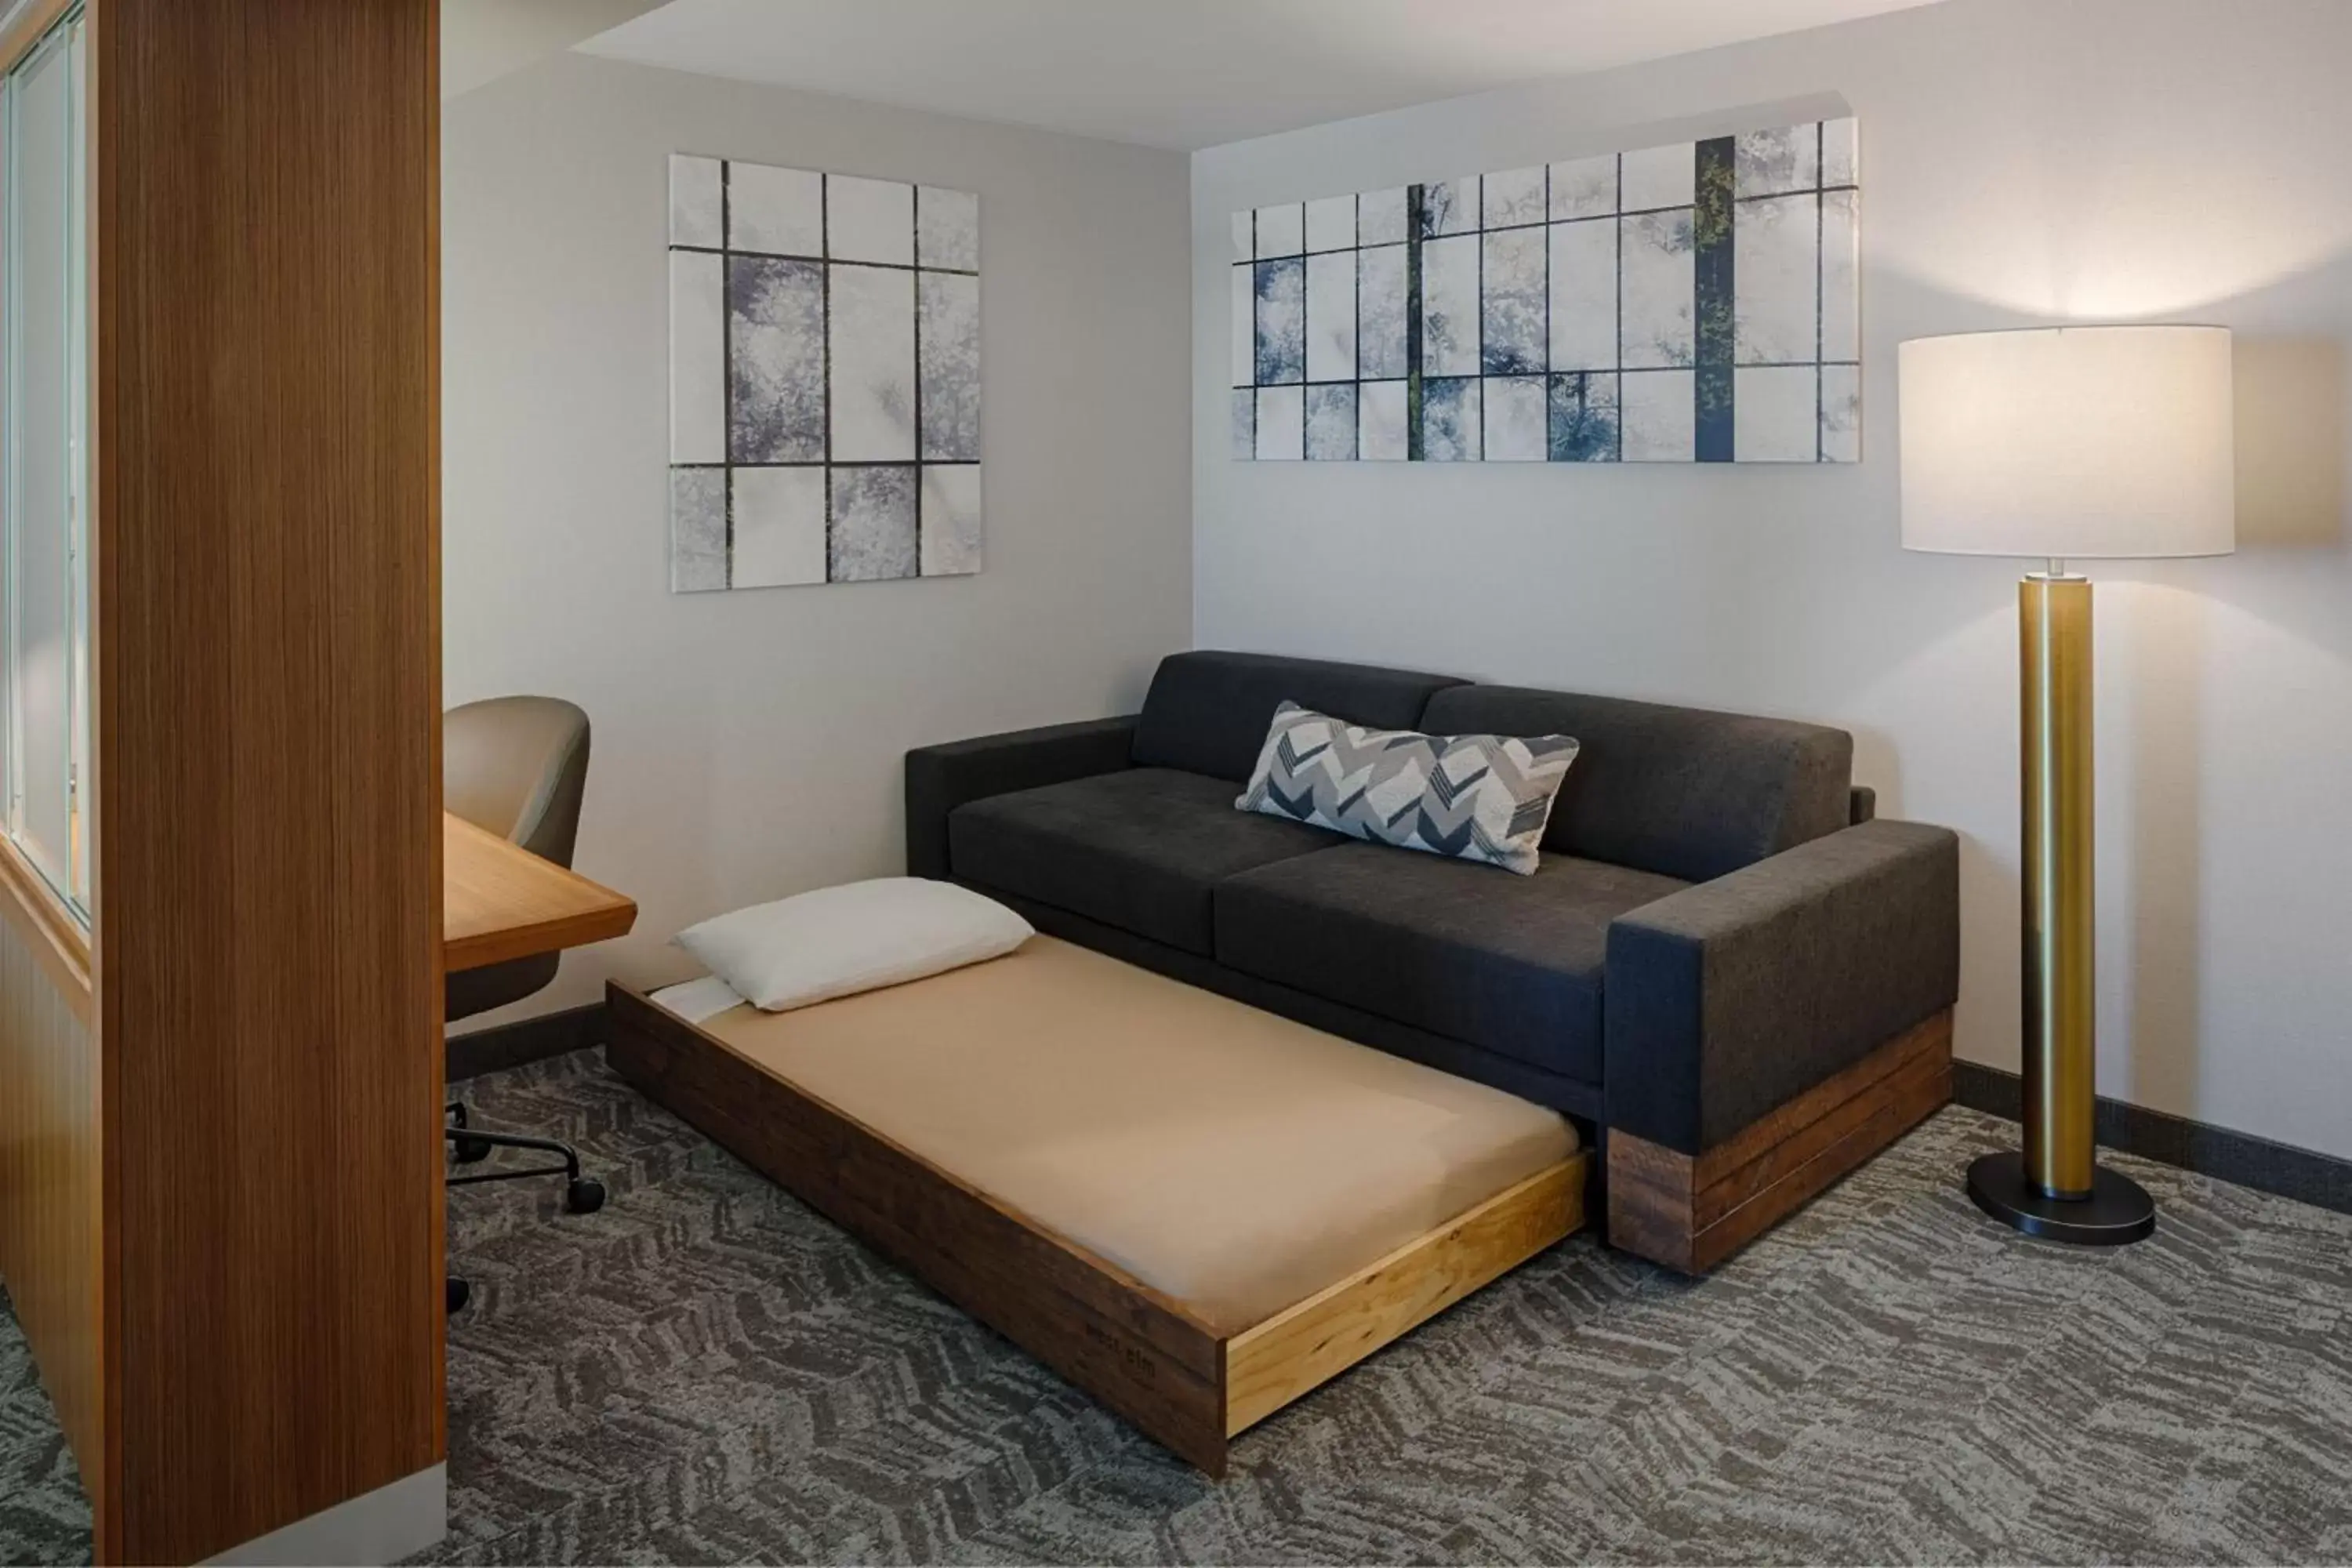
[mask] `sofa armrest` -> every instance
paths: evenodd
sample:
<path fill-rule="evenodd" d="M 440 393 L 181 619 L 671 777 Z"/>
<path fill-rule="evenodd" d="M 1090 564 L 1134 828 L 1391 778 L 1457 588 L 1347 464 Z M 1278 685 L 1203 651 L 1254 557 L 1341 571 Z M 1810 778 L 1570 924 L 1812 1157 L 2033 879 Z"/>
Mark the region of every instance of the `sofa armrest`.
<path fill-rule="evenodd" d="M 905 754 L 905 797 L 908 875 L 938 879 L 949 877 L 948 816 L 958 806 L 981 798 L 1123 770 L 1132 766 L 1131 751 L 1138 717 L 1132 715 L 1033 729 L 915 749 Z"/>
<path fill-rule="evenodd" d="M 1958 836 L 1944 827 L 1876 819 L 1843 829 L 1628 912 L 1611 925 L 1606 952 L 1604 1084 L 1609 1126 L 1685 1154 L 1698 1154 L 1956 1002 L 1958 973 Z"/>

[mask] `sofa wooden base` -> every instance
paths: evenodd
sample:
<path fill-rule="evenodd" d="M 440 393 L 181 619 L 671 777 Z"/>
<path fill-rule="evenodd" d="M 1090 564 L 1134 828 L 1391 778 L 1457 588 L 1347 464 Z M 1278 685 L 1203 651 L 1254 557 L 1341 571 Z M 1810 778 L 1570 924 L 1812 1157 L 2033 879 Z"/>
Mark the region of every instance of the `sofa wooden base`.
<path fill-rule="evenodd" d="M 1229 1439 L 1584 1225 L 1588 1150 L 1538 1172 L 1266 1320 L 1223 1335 L 1179 1301 L 748 1059 L 726 1043 L 619 984 L 607 985 L 607 1058 L 635 1087 L 845 1227 L 899 1260 L 942 1295 L 1025 1349 L 1176 1454 L 1214 1477 L 1223 1476 Z"/>
<path fill-rule="evenodd" d="M 1952 1012 L 1948 1008 L 1892 1039 L 1835 1076 L 1696 1157 L 1613 1130 L 1606 1137 L 1608 1239 L 1612 1245 L 1688 1275 L 1706 1272 L 1885 1147 L 1952 1099 Z"/>

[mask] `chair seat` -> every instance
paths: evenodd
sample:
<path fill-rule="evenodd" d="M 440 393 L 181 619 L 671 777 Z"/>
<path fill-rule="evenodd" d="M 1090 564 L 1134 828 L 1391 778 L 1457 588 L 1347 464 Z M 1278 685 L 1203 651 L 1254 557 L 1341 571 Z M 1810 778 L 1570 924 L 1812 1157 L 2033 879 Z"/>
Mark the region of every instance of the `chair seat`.
<path fill-rule="evenodd" d="M 445 978 L 445 1022 L 455 1022 L 532 995 L 551 984 L 558 973 L 561 953 L 548 952 L 467 970 L 448 972 Z"/>
<path fill-rule="evenodd" d="M 1616 917 L 1689 885 L 1671 877 L 1549 853 L 1532 876 L 1399 847 L 1352 844 L 1239 874 L 1219 886 L 1215 898 L 1216 958 L 1230 968 L 1478 1047 L 1554 1073 L 1598 1085 L 1602 1076 L 1602 994 L 1608 927 Z"/>
<path fill-rule="evenodd" d="M 1340 835 L 1234 807 L 1238 787 L 1229 781 L 1176 770 L 1136 768 L 978 800 L 961 806 L 949 818 L 950 864 L 955 877 L 1060 909 L 1205 957 L 1213 952 L 1212 891 L 1229 876 L 1349 844 Z"/>

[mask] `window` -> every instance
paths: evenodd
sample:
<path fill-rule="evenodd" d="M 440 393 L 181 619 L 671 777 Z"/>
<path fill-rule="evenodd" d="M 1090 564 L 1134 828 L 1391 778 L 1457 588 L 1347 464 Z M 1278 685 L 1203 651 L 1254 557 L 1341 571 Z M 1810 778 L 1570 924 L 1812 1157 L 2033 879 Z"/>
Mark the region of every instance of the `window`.
<path fill-rule="evenodd" d="M 82 23 L 79 11 L 68 14 L 0 82 L 0 244 L 5 244 L 5 316 L 0 318 L 0 671 L 5 671 L 5 724 L 0 726 L 6 799 L 0 829 L 71 910 L 87 921 L 89 876 L 86 781 L 89 740 L 89 582 L 87 525 L 87 290 Z"/>

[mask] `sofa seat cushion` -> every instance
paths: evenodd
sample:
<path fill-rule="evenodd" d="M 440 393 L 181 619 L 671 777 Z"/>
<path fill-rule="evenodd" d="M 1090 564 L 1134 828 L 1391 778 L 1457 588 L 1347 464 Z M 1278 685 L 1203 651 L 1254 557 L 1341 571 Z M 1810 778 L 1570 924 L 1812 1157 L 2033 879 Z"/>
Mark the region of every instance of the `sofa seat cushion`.
<path fill-rule="evenodd" d="M 1136 768 L 973 801 L 949 816 L 950 865 L 955 878 L 1079 914 L 1128 931 L 1208 957 L 1213 952 L 1211 891 L 1228 877 L 1349 842 L 1337 833 L 1235 809 L 1234 784 L 1174 769 Z"/>
<path fill-rule="evenodd" d="M 1602 987 L 1608 929 L 1612 919 L 1689 885 L 1671 877 L 1566 856 L 1548 855 L 1531 876 L 1379 846 L 1352 845 L 1244 873 L 1223 883 L 1216 893 L 1216 958 L 1230 968 L 1474 1045 L 1555 1073 L 1597 1085 L 1602 1078 Z"/>

